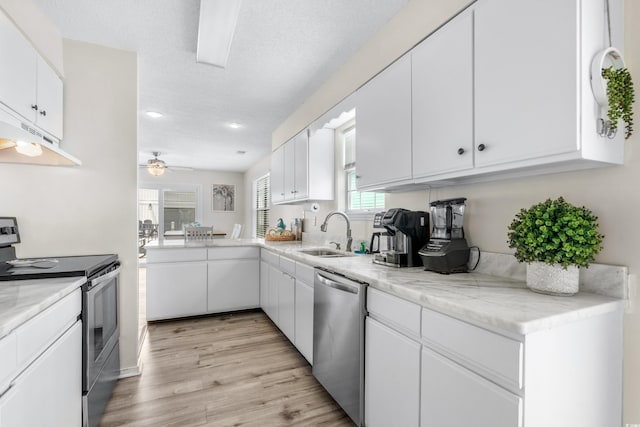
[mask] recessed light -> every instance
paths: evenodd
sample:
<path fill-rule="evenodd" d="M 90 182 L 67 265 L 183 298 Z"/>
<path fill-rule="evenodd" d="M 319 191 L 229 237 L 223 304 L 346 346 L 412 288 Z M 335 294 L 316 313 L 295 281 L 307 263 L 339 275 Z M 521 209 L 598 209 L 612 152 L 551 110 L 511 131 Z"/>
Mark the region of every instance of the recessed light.
<path fill-rule="evenodd" d="M 152 111 L 148 111 L 147 110 L 146 115 L 152 118 L 159 118 L 163 117 L 163 114 L 158 112 Z"/>
<path fill-rule="evenodd" d="M 242 125 L 236 122 L 232 122 L 228 124 L 229 127 L 233 129 L 239 129 Z"/>

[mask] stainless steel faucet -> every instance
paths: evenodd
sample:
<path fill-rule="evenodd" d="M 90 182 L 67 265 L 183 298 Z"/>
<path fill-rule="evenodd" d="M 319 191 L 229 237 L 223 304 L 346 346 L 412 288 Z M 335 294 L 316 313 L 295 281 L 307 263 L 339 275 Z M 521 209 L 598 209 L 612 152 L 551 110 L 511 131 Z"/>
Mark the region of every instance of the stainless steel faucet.
<path fill-rule="evenodd" d="M 343 217 L 346 221 L 347 227 L 347 238 L 346 251 L 351 253 L 352 247 L 352 233 L 351 229 L 350 220 L 346 213 L 339 211 L 331 211 L 326 217 L 320 228 L 322 232 L 326 232 L 327 228 L 327 223 L 330 217 L 334 215 L 339 215 Z"/>

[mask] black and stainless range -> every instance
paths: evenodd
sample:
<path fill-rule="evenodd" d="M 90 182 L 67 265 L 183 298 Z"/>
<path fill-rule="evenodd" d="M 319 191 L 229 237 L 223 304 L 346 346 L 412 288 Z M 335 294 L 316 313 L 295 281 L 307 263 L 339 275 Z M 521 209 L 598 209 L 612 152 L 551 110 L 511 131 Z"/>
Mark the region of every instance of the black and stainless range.
<path fill-rule="evenodd" d="M 83 426 L 93 427 L 98 425 L 116 382 L 120 372 L 118 302 L 120 264 L 115 254 L 20 259 L 16 259 L 15 249 L 12 244 L 21 243 L 16 219 L 12 217 L 0 217 L 0 281 L 5 281 L 62 277 L 87 277 L 86 283 L 82 285 L 83 375 Z"/>

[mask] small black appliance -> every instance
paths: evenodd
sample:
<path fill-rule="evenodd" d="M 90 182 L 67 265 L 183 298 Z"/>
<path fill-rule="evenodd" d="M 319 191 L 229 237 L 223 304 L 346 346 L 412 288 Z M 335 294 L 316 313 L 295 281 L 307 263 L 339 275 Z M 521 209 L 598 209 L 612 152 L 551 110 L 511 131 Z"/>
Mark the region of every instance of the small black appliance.
<path fill-rule="evenodd" d="M 420 249 L 419 253 L 426 271 L 427 270 L 445 274 L 466 272 L 469 259 L 470 250 L 465 238 L 463 226 L 465 204 L 466 198 L 455 198 L 431 202 L 430 206 L 433 228 L 430 239 L 426 245 Z"/>
<path fill-rule="evenodd" d="M 380 225 L 386 229 L 386 238 L 387 244 L 385 249 L 381 243 L 379 253 L 375 253 L 373 257 L 373 263 L 397 267 L 413 267 L 422 265 L 418 251 L 429 240 L 429 216 L 427 212 L 421 211 L 411 211 L 400 208 L 386 210 L 380 220 Z M 374 219 L 374 228 L 376 223 Z"/>

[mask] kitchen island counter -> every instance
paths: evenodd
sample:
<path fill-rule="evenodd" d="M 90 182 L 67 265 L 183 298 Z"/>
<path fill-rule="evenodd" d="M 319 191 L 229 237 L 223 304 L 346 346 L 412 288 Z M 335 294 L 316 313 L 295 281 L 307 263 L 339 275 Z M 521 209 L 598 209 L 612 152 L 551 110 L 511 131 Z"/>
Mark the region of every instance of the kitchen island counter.
<path fill-rule="evenodd" d="M 86 282 L 86 277 L 69 277 L 67 278 L 56 278 L 9 281 L 0 282 L 0 339 L 16 328 L 26 322 L 74 291 Z"/>
<path fill-rule="evenodd" d="M 621 309 L 624 305 L 623 299 L 582 291 L 575 296 L 567 297 L 543 295 L 530 291 L 522 280 L 477 273 L 466 273 L 446 275 L 426 271 L 422 268 L 395 268 L 373 264 L 370 255 L 358 255 L 334 258 L 325 258 L 304 254 L 300 250 L 320 247 L 320 245 L 301 242 L 266 242 L 261 239 L 216 239 L 203 243 L 185 243 L 181 241 L 167 241 L 148 245 L 149 250 L 168 248 L 244 246 L 257 246 L 308 265 L 325 269 L 368 284 L 372 287 L 415 303 L 427 308 L 438 311 L 479 326 L 488 327 L 523 335 Z M 592 289 L 598 285 L 591 284 Z"/>

